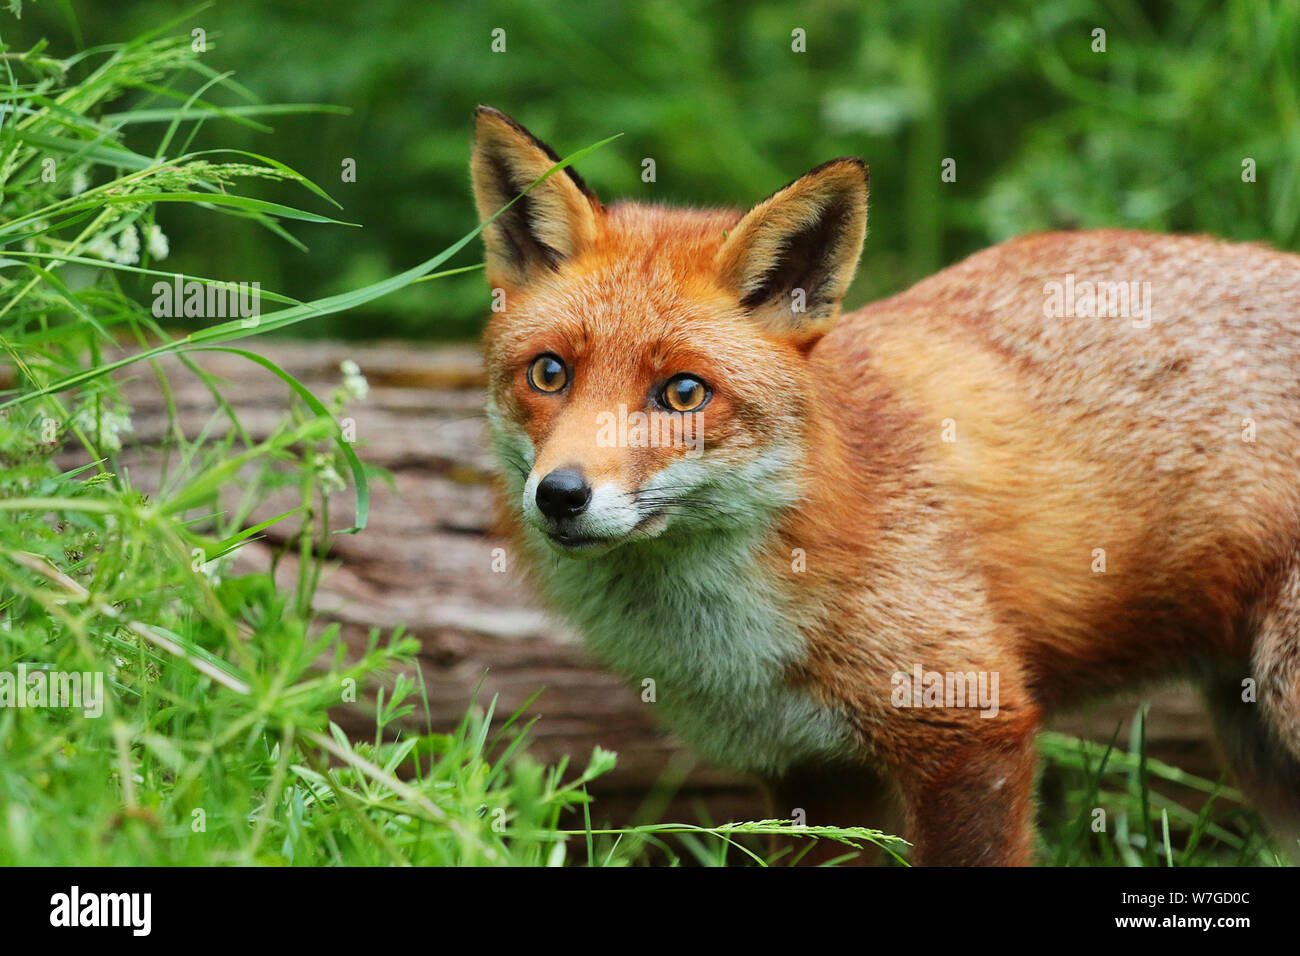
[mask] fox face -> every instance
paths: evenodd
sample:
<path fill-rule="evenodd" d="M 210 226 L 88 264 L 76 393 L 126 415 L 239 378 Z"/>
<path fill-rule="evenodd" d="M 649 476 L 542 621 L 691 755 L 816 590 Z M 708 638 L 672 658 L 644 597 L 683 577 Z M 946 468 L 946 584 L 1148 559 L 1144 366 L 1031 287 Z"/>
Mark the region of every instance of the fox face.
<path fill-rule="evenodd" d="M 861 251 L 866 225 L 867 170 L 857 159 L 833 160 L 784 188 L 745 214 L 723 210 L 668 210 L 629 202 L 604 207 L 574 172 L 561 169 L 503 210 L 558 160 L 553 152 L 503 113 L 480 107 L 471 169 L 479 215 L 485 220 L 486 272 L 498 304 L 485 333 L 490 419 L 507 486 L 523 523 L 563 555 L 591 557 L 627 544 L 758 524 L 801 493 L 791 464 L 802 457 L 807 440 L 804 425 L 810 394 L 808 351 L 833 322 Z"/>

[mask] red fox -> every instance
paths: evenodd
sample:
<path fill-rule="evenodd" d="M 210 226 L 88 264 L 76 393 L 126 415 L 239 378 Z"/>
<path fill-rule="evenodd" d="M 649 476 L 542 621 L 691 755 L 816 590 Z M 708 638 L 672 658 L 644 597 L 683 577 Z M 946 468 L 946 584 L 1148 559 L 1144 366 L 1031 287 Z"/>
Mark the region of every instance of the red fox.
<path fill-rule="evenodd" d="M 601 203 L 572 168 L 552 174 L 485 228 L 486 275 L 498 301 L 484 334 L 490 431 L 501 468 L 499 507 L 521 560 L 547 600 L 578 628 L 595 654 L 630 681 L 652 680 L 667 722 L 708 759 L 765 778 L 784 813 L 802 807 L 809 824 L 876 826 L 879 800 L 893 797 L 916 865 L 1026 865 L 1033 860 L 1034 736 L 1046 712 L 1121 686 L 1181 674 L 1200 681 L 1241 784 L 1291 852 L 1300 836 L 1300 257 L 1249 244 L 1113 230 L 1032 234 L 985 250 L 893 297 L 841 316 L 841 301 L 856 271 L 867 227 L 868 170 L 859 158 L 827 161 L 745 212 Z M 503 112 L 479 107 L 470 167 L 478 214 L 486 221 L 558 161 L 553 152 Z"/>

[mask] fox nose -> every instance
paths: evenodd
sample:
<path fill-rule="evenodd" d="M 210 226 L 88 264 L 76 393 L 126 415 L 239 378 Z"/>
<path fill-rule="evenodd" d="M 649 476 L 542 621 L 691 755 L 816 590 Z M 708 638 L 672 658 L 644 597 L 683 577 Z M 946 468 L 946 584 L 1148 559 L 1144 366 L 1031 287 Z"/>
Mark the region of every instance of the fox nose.
<path fill-rule="evenodd" d="M 561 468 L 552 471 L 540 480 L 536 490 L 536 502 L 538 507 L 545 516 L 552 519 L 573 517 L 585 510 L 591 498 L 591 489 L 580 472 L 569 468 Z"/>

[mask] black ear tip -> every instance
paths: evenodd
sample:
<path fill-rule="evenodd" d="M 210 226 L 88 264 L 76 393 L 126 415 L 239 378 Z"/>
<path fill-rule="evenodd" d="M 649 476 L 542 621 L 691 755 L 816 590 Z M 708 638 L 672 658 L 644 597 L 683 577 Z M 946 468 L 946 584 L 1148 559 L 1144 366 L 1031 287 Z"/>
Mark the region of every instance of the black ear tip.
<path fill-rule="evenodd" d="M 494 107 L 484 104 L 480 104 L 475 107 L 474 113 L 476 125 L 480 125 L 485 121 L 495 121 L 504 125 L 531 139 L 532 135 L 516 120 L 508 114 Z"/>
<path fill-rule="evenodd" d="M 841 166 L 845 165 L 855 167 L 862 177 L 865 182 L 869 183 L 869 168 L 866 163 L 861 157 L 853 156 L 843 156 L 828 161 L 820 165 L 814 172 L 820 171 L 835 166 Z"/>

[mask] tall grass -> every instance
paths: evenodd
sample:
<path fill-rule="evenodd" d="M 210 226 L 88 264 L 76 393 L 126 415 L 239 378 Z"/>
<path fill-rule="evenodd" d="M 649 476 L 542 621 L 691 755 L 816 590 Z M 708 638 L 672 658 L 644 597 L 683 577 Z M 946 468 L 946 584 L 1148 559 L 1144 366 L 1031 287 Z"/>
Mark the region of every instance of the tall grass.
<path fill-rule="evenodd" d="M 360 659 L 347 660 L 336 628 L 312 626 L 311 601 L 330 533 L 329 514 L 339 472 L 352 476 L 356 531 L 366 524 L 368 476 L 336 422 L 343 391 L 322 402 L 275 364 L 228 343 L 373 298 L 430 274 L 456 247 L 399 276 L 344 296 L 303 304 L 264 291 L 263 299 L 286 306 L 252 323 L 235 320 L 175 340 L 129 291 L 164 273 L 157 211 L 179 201 L 243 219 L 296 243 L 285 222 L 335 223 L 331 216 L 268 202 L 235 191 L 252 178 L 300 183 L 319 207 L 331 202 L 320 187 L 275 160 L 248 153 L 187 150 L 196 130 L 211 117 L 246 122 L 260 107 L 231 112 L 212 103 L 213 93 L 246 94 L 189 53 L 189 38 L 154 37 L 58 60 L 41 48 L 2 52 L 0 343 L 9 368 L 0 405 L 0 671 L 102 675 L 106 693 L 76 709 L 0 707 L 0 862 L 35 864 L 524 862 L 553 858 L 554 837 L 512 841 L 484 807 L 502 807 L 511 826 L 545 833 L 559 811 L 581 798 L 577 788 L 609 764 L 605 754 L 567 784 L 522 762 L 485 763 L 485 719 L 471 715 L 457 734 L 383 742 L 383 727 L 411 710 L 409 682 L 380 692 L 375 743 L 351 744 L 327 718 L 354 686 L 379 687 L 390 668 L 409 663 L 418 645 L 407 636 L 373 634 Z M 287 414 L 268 436 L 254 442 L 192 353 L 214 347 L 234 351 L 285 381 Z M 173 413 L 159 490 L 147 497 L 127 477 L 120 456 L 130 437 L 130 413 L 112 371 L 151 372 Z M 239 547 L 275 522 L 292 522 L 300 572 L 288 591 L 269 573 L 232 573 Z M 213 417 L 196 437 L 181 435 L 160 358 L 170 354 L 192 369 L 211 391 Z M 299 489 L 299 507 L 251 528 L 247 516 L 271 491 L 288 484 Z M 122 130 L 143 115 L 167 121 L 151 155 L 126 149 Z M 238 506 L 224 505 L 218 493 L 233 484 L 245 489 Z M 126 98 L 130 108 L 102 118 L 103 108 Z"/>
<path fill-rule="evenodd" d="M 1039 859 L 1042 864 L 1061 866 L 1287 866 L 1287 862 L 1268 841 L 1255 815 L 1247 808 L 1243 795 L 1222 780 L 1210 781 L 1148 756 L 1145 737 L 1146 705 L 1141 706 L 1132 721 L 1127 748 L 1119 746 L 1118 733 L 1107 745 L 1050 732 L 1039 734 L 1039 749 L 1046 765 Z"/>

